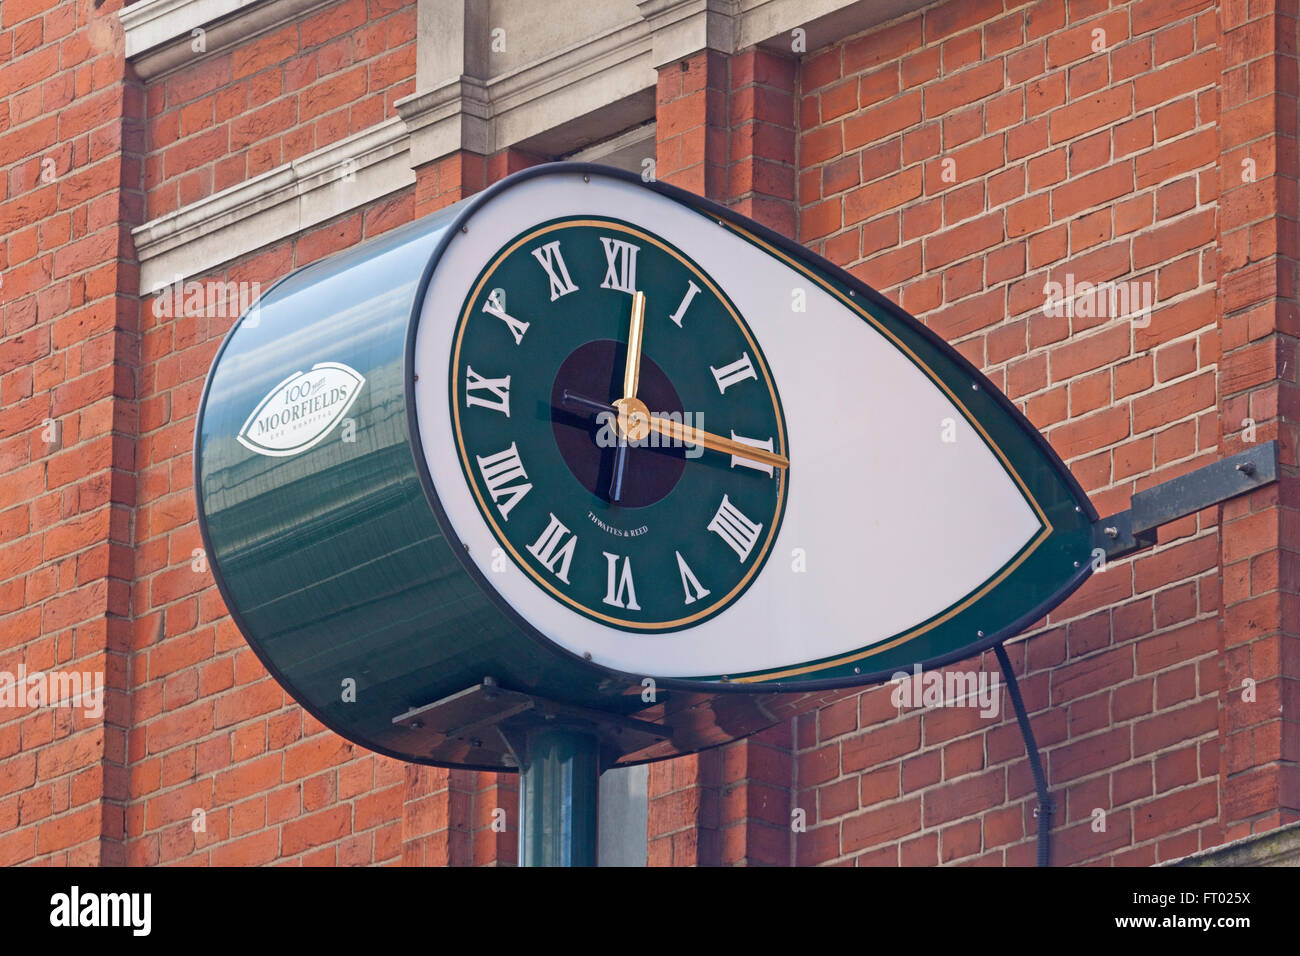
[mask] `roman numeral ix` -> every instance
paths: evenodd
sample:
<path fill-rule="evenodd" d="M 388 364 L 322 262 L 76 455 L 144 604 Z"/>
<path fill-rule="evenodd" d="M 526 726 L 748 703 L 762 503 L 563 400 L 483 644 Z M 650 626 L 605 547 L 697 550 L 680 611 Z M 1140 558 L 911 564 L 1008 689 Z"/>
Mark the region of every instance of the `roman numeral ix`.
<path fill-rule="evenodd" d="M 466 370 L 466 407 L 479 406 L 502 412 L 508 419 L 510 415 L 509 406 L 510 375 L 497 379 L 484 378 L 467 365 Z M 490 394 L 496 400 L 491 400 L 475 392 Z"/>

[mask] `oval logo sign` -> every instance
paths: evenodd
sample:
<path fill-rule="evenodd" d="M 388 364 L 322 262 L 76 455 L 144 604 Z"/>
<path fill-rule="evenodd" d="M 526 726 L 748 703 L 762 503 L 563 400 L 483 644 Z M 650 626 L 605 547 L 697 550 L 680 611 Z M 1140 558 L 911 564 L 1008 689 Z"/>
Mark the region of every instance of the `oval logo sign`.
<path fill-rule="evenodd" d="M 240 430 L 238 441 L 250 450 L 263 455 L 280 457 L 294 455 L 313 446 L 326 436 L 345 415 L 364 384 L 364 376 L 342 363 L 324 362 L 314 365 L 309 372 L 297 372 L 280 383 L 261 401 Z"/>

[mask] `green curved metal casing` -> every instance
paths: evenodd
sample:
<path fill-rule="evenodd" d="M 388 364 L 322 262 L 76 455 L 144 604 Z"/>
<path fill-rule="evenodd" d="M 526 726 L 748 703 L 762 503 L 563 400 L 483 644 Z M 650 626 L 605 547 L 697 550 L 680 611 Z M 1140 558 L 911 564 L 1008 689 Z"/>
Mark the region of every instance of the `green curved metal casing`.
<path fill-rule="evenodd" d="M 200 527 L 214 577 L 237 626 L 273 676 L 323 724 L 369 749 L 410 761 L 498 770 L 516 766 L 510 754 L 478 745 L 472 735 L 434 747 L 399 717 L 490 680 L 504 690 L 626 718 L 629 735 L 660 727 L 621 749 L 606 762 L 633 763 L 679 755 L 733 740 L 847 693 L 880 675 L 835 676 L 832 680 L 727 687 L 661 680 L 653 702 L 643 700 L 641 678 L 601 668 L 539 639 L 487 592 L 445 536 L 437 507 L 424 488 L 411 429 L 410 343 L 441 243 L 471 215 L 478 196 L 294 272 L 274 285 L 234 326 L 213 361 L 196 421 L 194 465 Z M 256 410 L 278 387 L 324 363 L 347 367 L 365 381 L 327 437 L 290 454 L 259 453 L 239 439 Z M 1085 580 L 1086 567 L 1034 611 L 1039 616 Z M 937 661 L 969 656 L 1012 631 L 1005 629 Z M 775 243 L 780 238 L 733 214 L 725 214 Z M 836 269 L 841 280 L 866 288 Z M 1081 514 L 1080 529 L 1096 515 Z"/>
<path fill-rule="evenodd" d="M 465 571 L 448 544 L 424 493 L 412 455 L 405 378 L 407 342 L 427 268 L 438 242 L 462 209 L 456 205 L 321 262 L 300 269 L 274 285 L 234 328 L 219 352 L 205 389 L 196 436 L 196 478 L 205 546 L 223 596 L 243 634 L 276 678 L 326 725 L 374 750 L 412 760 L 408 729 L 392 724 L 395 714 L 462 690 L 487 674 L 524 691 L 563 683 L 581 700 L 608 703 L 609 693 L 596 692 L 602 677 L 591 667 L 586 674 L 531 641 L 507 619 Z M 365 385 L 348 411 L 356 439 L 323 441 L 293 456 L 273 457 L 252 453 L 236 440 L 248 412 L 288 374 L 328 361 L 345 364 L 364 376 Z"/>

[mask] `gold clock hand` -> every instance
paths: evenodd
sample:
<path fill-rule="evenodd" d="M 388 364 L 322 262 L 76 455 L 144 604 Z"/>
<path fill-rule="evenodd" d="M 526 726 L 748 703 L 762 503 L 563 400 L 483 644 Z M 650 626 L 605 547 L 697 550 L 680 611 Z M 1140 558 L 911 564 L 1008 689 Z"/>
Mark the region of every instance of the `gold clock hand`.
<path fill-rule="evenodd" d="M 638 389 L 644 315 L 645 309 L 645 297 L 643 292 L 637 290 L 633 297 L 630 325 L 628 336 L 623 399 L 636 399 Z"/>
<path fill-rule="evenodd" d="M 714 451 L 740 457 L 763 464 L 784 468 L 789 468 L 789 459 L 784 456 L 747 444 L 723 437 L 667 419 L 656 416 L 649 416 L 647 423 L 650 429 L 688 444 L 697 444 Z M 633 414 L 632 419 L 633 425 L 640 424 Z"/>

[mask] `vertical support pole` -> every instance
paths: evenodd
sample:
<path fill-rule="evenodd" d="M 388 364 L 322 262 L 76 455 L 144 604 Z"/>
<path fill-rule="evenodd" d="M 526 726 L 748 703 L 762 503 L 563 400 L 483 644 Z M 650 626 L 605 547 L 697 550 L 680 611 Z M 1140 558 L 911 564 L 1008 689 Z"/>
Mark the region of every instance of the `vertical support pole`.
<path fill-rule="evenodd" d="M 519 861 L 521 866 L 595 866 L 597 862 L 599 751 L 598 739 L 589 728 L 556 722 L 548 722 L 527 731 L 524 759 L 520 772 L 520 831 Z"/>

